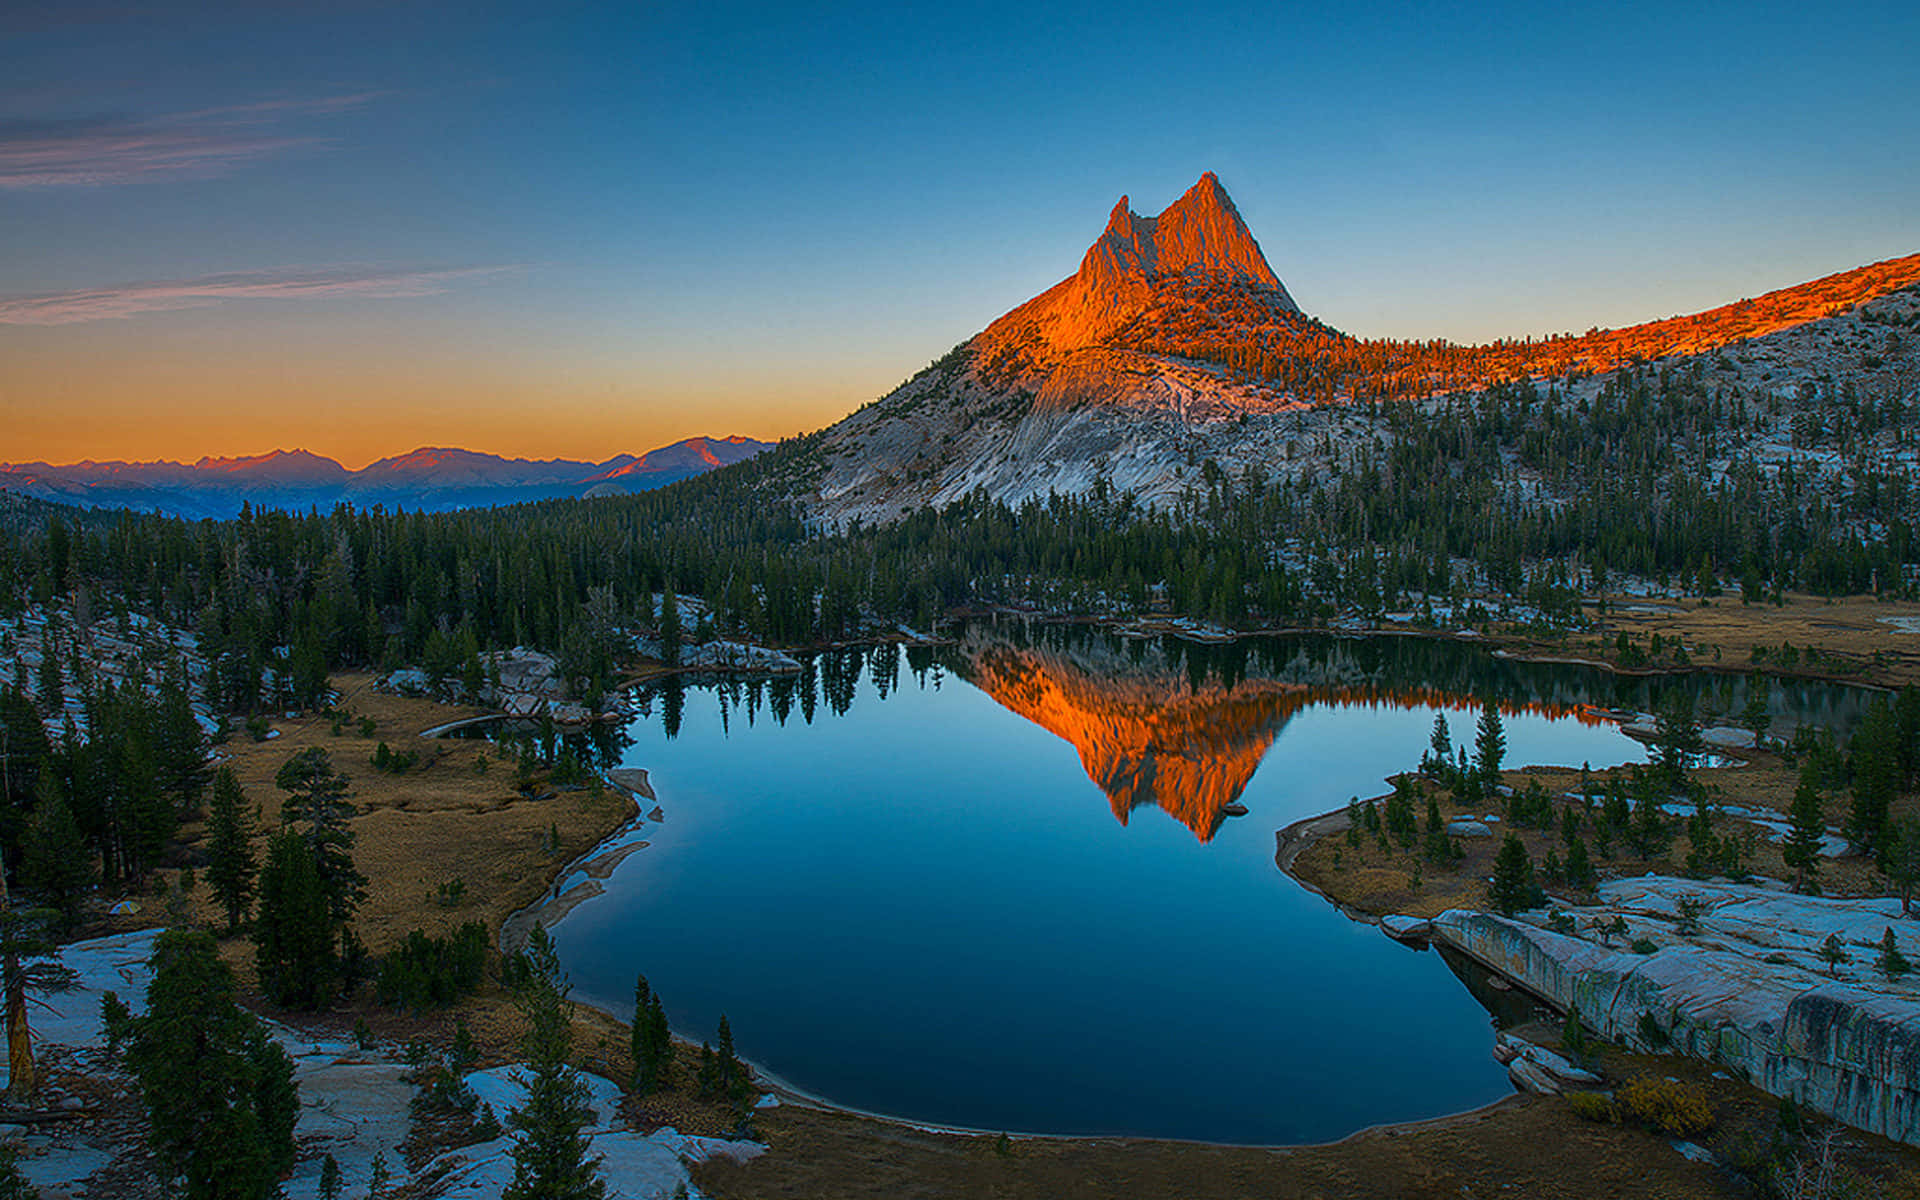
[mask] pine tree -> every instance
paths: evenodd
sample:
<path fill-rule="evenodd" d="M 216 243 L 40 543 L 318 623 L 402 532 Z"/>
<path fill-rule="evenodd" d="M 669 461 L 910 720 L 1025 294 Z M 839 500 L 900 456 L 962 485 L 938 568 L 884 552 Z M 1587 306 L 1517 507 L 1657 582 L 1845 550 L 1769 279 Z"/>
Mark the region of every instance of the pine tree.
<path fill-rule="evenodd" d="M 22 883 L 39 893 L 69 927 L 77 917 L 84 894 L 96 879 L 92 855 L 51 769 L 43 770 L 38 805 L 28 820 L 22 842 L 20 871 Z"/>
<path fill-rule="evenodd" d="M 1818 893 L 1818 878 L 1821 846 L 1826 831 L 1823 799 L 1817 786 L 1817 774 L 1810 761 L 1802 771 L 1798 786 L 1789 808 L 1789 833 L 1782 850 L 1783 862 L 1796 871 L 1794 891 Z"/>
<path fill-rule="evenodd" d="M 1475 744 L 1476 752 L 1475 767 L 1484 786 L 1489 792 L 1500 783 L 1500 766 L 1506 750 L 1506 739 L 1503 723 L 1497 708 L 1492 701 L 1486 701 L 1478 724 Z"/>
<path fill-rule="evenodd" d="M 662 998 L 656 991 L 651 997 L 647 1016 L 648 1032 L 656 1066 L 656 1077 L 658 1088 L 664 1090 L 672 1088 L 672 1070 L 675 1059 L 675 1049 Z"/>
<path fill-rule="evenodd" d="M 1519 911 L 1537 906 L 1544 898 L 1535 880 L 1533 866 L 1524 844 L 1514 835 L 1508 833 L 1496 858 L 1489 896 L 1490 904 L 1502 914 L 1510 916 Z"/>
<path fill-rule="evenodd" d="M 1901 899 L 1903 916 L 1911 915 L 1911 902 L 1916 885 L 1920 885 L 1920 819 L 1907 815 L 1894 824 L 1889 834 L 1883 867 L 1895 892 Z"/>
<path fill-rule="evenodd" d="M 1837 978 L 1837 967 L 1850 960 L 1850 956 L 1844 948 L 1837 934 L 1830 934 L 1821 945 L 1818 952 L 1823 961 L 1827 963 L 1831 974 Z"/>
<path fill-rule="evenodd" d="M 1890 980 L 1897 979 L 1907 974 L 1911 969 L 1911 965 L 1900 950 L 1892 928 L 1887 926 L 1880 947 L 1880 951 L 1875 964 L 1885 977 Z"/>
<path fill-rule="evenodd" d="M 1597 882 L 1594 868 L 1585 841 L 1576 834 L 1570 841 L 1565 870 L 1567 883 L 1572 887 L 1581 890 L 1592 890 Z"/>
<path fill-rule="evenodd" d="M 714 1052 L 715 1074 L 715 1090 L 718 1095 L 736 1103 L 742 1103 L 751 1090 L 750 1072 L 737 1055 L 728 1019 L 723 1013 L 719 1021 Z"/>
<path fill-rule="evenodd" d="M 568 1063 L 571 1040 L 570 986 L 561 970 L 550 935 L 536 924 L 525 953 L 531 968 L 529 981 L 517 1001 L 530 1026 L 522 1047 L 528 1058 L 527 1098 L 525 1104 L 508 1115 L 507 1125 L 519 1135 L 512 1150 L 514 1177 L 502 1200 L 600 1200 L 606 1194 L 598 1156 L 589 1157 L 591 1142 L 582 1132 L 592 1120 L 588 1089 Z"/>
<path fill-rule="evenodd" d="M 1892 705 L 1882 699 L 1871 707 L 1849 745 L 1853 797 L 1846 825 L 1848 837 L 1876 856 L 1884 853 L 1890 805 L 1897 790 L 1900 773 L 1897 719 Z"/>
<path fill-rule="evenodd" d="M 367 878 L 356 870 L 351 852 L 355 836 L 346 823 L 355 811 L 347 799 L 348 778 L 333 767 L 327 751 L 315 746 L 293 756 L 276 772 L 275 785 L 287 793 L 282 806 L 282 820 L 289 825 L 305 822 L 304 836 L 313 848 L 315 864 L 334 920 L 341 929 L 350 921 L 357 906 L 365 898 Z"/>
<path fill-rule="evenodd" d="M 1451 769 L 1453 752 L 1449 729 L 1444 712 L 1436 715 L 1430 739 L 1430 747 L 1422 762 L 1422 771 L 1444 777 Z"/>
<path fill-rule="evenodd" d="M 206 874 L 213 893 L 226 909 L 228 933 L 237 931 L 253 895 L 258 869 L 252 848 L 253 822 L 238 781 L 229 768 L 222 767 L 215 776 L 208 820 L 208 865 Z"/>
<path fill-rule="evenodd" d="M 1661 708 L 1657 718 L 1655 742 L 1660 766 L 1671 786 L 1678 790 L 1686 785 L 1686 764 L 1702 752 L 1704 747 L 1691 693 L 1679 690 Z"/>
<path fill-rule="evenodd" d="M 260 877 L 259 903 L 253 933 L 260 988 L 278 1005 L 317 1010 L 330 1004 L 339 991 L 338 933 L 311 843 L 292 830 L 282 830 L 269 838 L 266 861 Z"/>
<path fill-rule="evenodd" d="M 156 939 L 146 1015 L 131 1020 L 125 1060 L 139 1081 L 150 1124 L 150 1142 L 167 1175 L 180 1179 L 189 1200 L 262 1200 L 276 1193 L 278 1177 L 293 1164 L 293 1132 L 299 1108 L 291 1058 L 269 1039 L 259 1022 L 234 1002 L 234 983 L 209 934 L 169 930 Z"/>
<path fill-rule="evenodd" d="M 654 998 L 644 973 L 636 976 L 634 1011 L 630 1029 L 631 1056 L 635 1066 L 634 1087 L 640 1095 L 647 1095 L 659 1090 L 660 1084 L 658 1063 L 655 1048 L 651 1018 Z"/>
<path fill-rule="evenodd" d="M 318 1183 L 318 1194 L 321 1200 L 340 1200 L 343 1188 L 342 1172 L 334 1155 L 330 1153 L 324 1157 Z"/>

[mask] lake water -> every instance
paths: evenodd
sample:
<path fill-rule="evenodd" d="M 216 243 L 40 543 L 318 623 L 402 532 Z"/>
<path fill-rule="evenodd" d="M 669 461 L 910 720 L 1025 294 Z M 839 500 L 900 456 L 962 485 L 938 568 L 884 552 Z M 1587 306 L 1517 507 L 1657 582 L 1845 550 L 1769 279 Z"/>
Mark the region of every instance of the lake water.
<path fill-rule="evenodd" d="M 1505 708 L 1509 764 L 1643 761 L 1643 747 L 1577 706 L 1650 708 L 1654 686 L 1688 686 L 1735 712 L 1746 697 L 1717 683 L 1654 685 L 1572 667 L 1528 667 L 1456 645 L 1403 639 L 1270 639 L 1214 647 L 1004 621 L 969 626 L 957 646 L 823 653 L 800 679 L 674 684 L 653 695 L 618 758 L 649 770 L 665 816 L 637 833 L 648 842 L 554 930 L 578 998 L 625 1014 L 638 970 L 662 993 L 676 1032 L 706 1038 L 726 1013 L 741 1053 L 792 1084 L 845 1105 L 931 1123 L 1020 1132 L 1139 1135 L 1262 1144 L 1327 1141 L 1372 1124 L 1428 1117 L 1486 1103 L 1510 1089 L 1491 1056 L 1492 1021 L 1437 954 L 1412 951 L 1345 917 L 1275 868 L 1275 830 L 1384 788 L 1383 776 L 1417 764 L 1438 712 L 1469 742 L 1480 697 Z M 1845 706 L 1823 692 L 1775 696 L 1779 706 Z"/>

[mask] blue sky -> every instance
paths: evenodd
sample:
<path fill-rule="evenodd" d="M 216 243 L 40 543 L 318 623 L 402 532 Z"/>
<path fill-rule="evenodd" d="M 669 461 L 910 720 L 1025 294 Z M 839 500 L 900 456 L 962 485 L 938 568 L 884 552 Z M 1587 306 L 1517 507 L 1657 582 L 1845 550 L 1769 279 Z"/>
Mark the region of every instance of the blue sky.
<path fill-rule="evenodd" d="M 535 456 L 605 457 L 698 433 L 791 434 L 830 423 L 1074 269 L 1118 194 L 1155 213 L 1208 168 L 1219 173 L 1283 281 L 1306 310 L 1353 334 L 1472 339 L 1617 325 L 1699 309 L 1920 248 L 1920 19 L 1912 5 L 1791 6 L 873 6 L 357 4 L 141 4 L 80 0 L 0 16 L 0 460 L 193 456 L 301 445 L 356 463 L 428 442 Z"/>

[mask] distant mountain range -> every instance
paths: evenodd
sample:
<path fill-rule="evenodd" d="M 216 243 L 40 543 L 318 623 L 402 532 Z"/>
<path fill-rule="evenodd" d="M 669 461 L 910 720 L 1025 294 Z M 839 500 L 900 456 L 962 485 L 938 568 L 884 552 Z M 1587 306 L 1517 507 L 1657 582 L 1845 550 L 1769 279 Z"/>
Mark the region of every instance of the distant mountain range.
<path fill-rule="evenodd" d="M 302 511 L 340 504 L 421 511 L 493 506 L 553 498 L 618 496 L 649 490 L 747 459 L 769 448 L 771 444 L 736 435 L 725 438 L 695 437 L 639 455 L 622 454 L 603 462 L 513 459 L 461 449 L 425 447 L 350 471 L 333 459 L 297 449 L 235 458 L 203 458 L 191 464 L 162 461 L 0 464 L 0 490 L 67 505 L 122 508 L 195 518 L 232 518 L 245 503 L 260 508 Z"/>

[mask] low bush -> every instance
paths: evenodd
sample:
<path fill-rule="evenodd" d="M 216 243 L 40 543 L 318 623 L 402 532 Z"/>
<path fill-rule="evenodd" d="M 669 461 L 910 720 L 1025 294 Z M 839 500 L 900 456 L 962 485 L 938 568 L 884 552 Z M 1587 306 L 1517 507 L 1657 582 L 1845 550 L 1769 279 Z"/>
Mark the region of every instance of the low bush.
<path fill-rule="evenodd" d="M 1619 1091 L 1618 1102 L 1628 1118 L 1669 1136 L 1691 1137 L 1713 1129 L 1715 1121 L 1712 1105 L 1704 1089 L 1695 1084 L 1661 1077 L 1641 1076 L 1627 1082 Z"/>
<path fill-rule="evenodd" d="M 1598 1123 L 1618 1123 L 1621 1116 L 1619 1108 L 1613 1097 L 1605 1093 L 1586 1091 L 1573 1091 L 1565 1094 L 1573 1114 L 1582 1119 Z"/>

